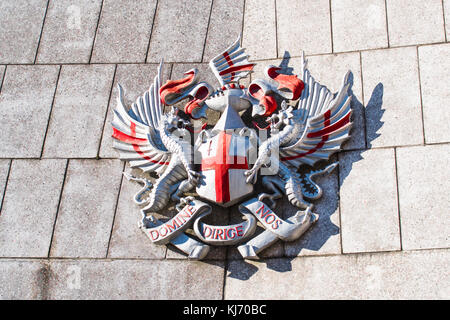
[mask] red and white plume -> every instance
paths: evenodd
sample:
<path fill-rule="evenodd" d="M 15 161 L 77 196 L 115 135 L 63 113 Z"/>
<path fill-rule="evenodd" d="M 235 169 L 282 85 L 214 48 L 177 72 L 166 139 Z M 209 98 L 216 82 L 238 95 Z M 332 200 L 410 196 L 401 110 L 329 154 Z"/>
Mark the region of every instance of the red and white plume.
<path fill-rule="evenodd" d="M 240 36 L 229 48 L 228 48 L 222 53 L 212 59 L 209 63 L 210 67 L 222 86 L 229 83 L 238 82 L 241 78 L 245 77 L 253 70 L 254 64 L 248 62 L 248 56 L 245 52 L 245 48 L 240 47 Z"/>

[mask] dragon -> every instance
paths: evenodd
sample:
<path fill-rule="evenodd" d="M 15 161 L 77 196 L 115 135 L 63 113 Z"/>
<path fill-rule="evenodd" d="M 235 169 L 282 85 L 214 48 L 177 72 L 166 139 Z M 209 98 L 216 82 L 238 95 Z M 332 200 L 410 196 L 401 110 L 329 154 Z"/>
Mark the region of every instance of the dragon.
<path fill-rule="evenodd" d="M 267 199 L 272 208 L 276 205 L 275 200 L 282 197 L 281 190 L 285 192 L 291 204 L 302 209 L 312 208 L 312 204 L 304 200 L 304 197 L 315 200 L 321 196 L 322 190 L 312 179 L 318 175 L 331 172 L 337 165 L 336 163 L 330 165 L 323 169 L 311 171 L 305 175 L 297 172 L 300 165 L 305 164 L 313 167 L 319 160 L 328 160 L 331 155 L 341 149 L 341 145 L 350 137 L 349 133 L 352 125 L 350 118 L 352 111 L 350 104 L 351 97 L 348 92 L 350 84 L 349 79 L 349 72 L 345 75 L 340 89 L 336 94 L 332 94 L 328 88 L 315 81 L 307 68 L 307 62 L 302 55 L 302 71 L 304 88 L 295 107 L 287 105 L 285 99 L 281 104 L 281 110 L 267 117 L 266 121 L 270 123 L 271 133 L 270 138 L 260 143 L 258 150 L 258 157 L 252 168 L 245 172 L 248 183 L 256 183 L 258 172 L 262 167 L 278 167 L 277 175 L 263 175 L 262 180 L 262 185 L 273 192 L 272 194 L 262 193 L 259 197 L 260 201 Z"/>
<path fill-rule="evenodd" d="M 146 205 L 141 210 L 144 214 L 150 212 L 156 212 L 164 208 L 168 203 L 170 199 L 176 202 L 185 202 L 183 194 L 191 190 L 198 184 L 199 174 L 194 169 L 192 161 L 192 149 L 187 127 L 191 123 L 179 117 L 177 108 L 173 107 L 168 113 L 163 113 L 163 108 L 161 103 L 160 90 L 162 61 L 158 68 L 158 72 L 151 87 L 132 104 L 131 108 L 127 111 L 123 99 L 123 88 L 118 84 L 119 93 L 117 106 L 114 110 L 114 117 L 112 122 L 114 143 L 113 147 L 119 151 L 120 159 L 129 161 L 131 168 L 139 168 L 144 172 L 154 172 L 159 176 L 154 185 L 145 178 L 137 178 L 125 173 L 127 179 L 136 181 L 144 184 L 145 188 L 135 196 L 135 202 L 141 205 Z M 142 200 L 142 192 L 150 190 L 148 198 Z"/>

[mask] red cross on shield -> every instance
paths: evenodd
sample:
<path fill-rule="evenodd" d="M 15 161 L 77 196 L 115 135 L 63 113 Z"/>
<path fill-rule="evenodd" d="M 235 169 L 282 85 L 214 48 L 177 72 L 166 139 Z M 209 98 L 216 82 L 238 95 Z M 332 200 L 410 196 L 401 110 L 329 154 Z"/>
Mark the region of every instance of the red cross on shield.
<path fill-rule="evenodd" d="M 198 149 L 202 157 L 200 169 L 202 176 L 200 183 L 196 190 L 199 196 L 225 207 L 231 206 L 247 195 L 253 192 L 253 185 L 246 183 L 244 172 L 249 169 L 248 158 L 248 138 L 234 134 L 232 130 L 228 131 L 222 131 L 202 144 Z"/>

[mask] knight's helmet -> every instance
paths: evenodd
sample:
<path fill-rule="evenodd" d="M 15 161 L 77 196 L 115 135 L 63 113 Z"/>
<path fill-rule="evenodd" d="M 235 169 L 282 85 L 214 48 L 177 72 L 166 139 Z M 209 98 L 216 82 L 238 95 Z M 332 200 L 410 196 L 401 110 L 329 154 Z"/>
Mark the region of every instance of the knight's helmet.
<path fill-rule="evenodd" d="M 210 61 L 209 65 L 220 85 L 215 91 L 210 84 L 203 82 L 198 82 L 198 70 L 195 68 L 184 73 L 185 78 L 177 80 L 168 80 L 160 89 L 161 101 L 167 105 L 172 105 L 188 97 L 190 101 L 185 105 L 184 110 L 186 114 L 195 119 L 206 116 L 206 110 L 207 108 L 224 113 L 227 106 L 238 112 L 246 109 L 259 102 L 248 94 L 248 89 L 239 84 L 239 80 L 249 75 L 255 65 L 249 62 L 245 50 L 240 44 L 240 36 L 236 41 L 229 47 Z"/>
<path fill-rule="evenodd" d="M 303 83 L 294 75 L 285 75 L 280 72 L 281 68 L 270 65 L 265 70 L 266 79 L 255 79 L 247 88 L 239 83 L 240 79 L 247 77 L 253 70 L 255 64 L 248 61 L 248 56 L 240 43 L 240 37 L 229 47 L 210 61 L 209 65 L 220 85 L 215 91 L 207 82 L 198 82 L 198 70 L 194 68 L 185 73 L 186 77 L 179 80 L 169 80 L 160 89 L 161 101 L 167 105 L 172 105 L 188 97 L 190 101 L 185 105 L 184 110 L 186 114 L 195 119 L 206 116 L 206 108 L 224 113 L 229 107 L 228 114 L 233 114 L 252 107 L 252 115 L 270 116 L 278 106 L 273 93 L 281 95 L 285 99 L 298 99 L 303 88 Z"/>

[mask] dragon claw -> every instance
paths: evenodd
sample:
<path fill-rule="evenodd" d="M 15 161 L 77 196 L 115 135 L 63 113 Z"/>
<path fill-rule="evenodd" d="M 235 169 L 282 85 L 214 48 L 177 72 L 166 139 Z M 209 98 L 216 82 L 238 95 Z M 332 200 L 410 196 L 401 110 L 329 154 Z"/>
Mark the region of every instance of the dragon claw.
<path fill-rule="evenodd" d="M 264 201 L 262 200 L 266 199 L 270 202 L 269 206 L 271 209 L 275 209 L 276 205 L 276 201 L 275 200 L 280 198 L 278 195 L 278 198 L 276 194 L 272 195 L 266 193 L 262 193 L 258 198 L 259 201 Z"/>
<path fill-rule="evenodd" d="M 156 226 L 156 220 L 153 215 L 148 215 L 148 216 L 143 213 L 142 225 L 147 228 L 151 228 Z"/>
<path fill-rule="evenodd" d="M 199 178 L 201 177 L 201 174 L 193 170 L 188 170 L 188 178 L 189 182 L 193 184 L 195 186 L 197 186 L 199 182 Z"/>
<path fill-rule="evenodd" d="M 245 172 L 244 171 L 244 175 L 247 177 L 246 182 L 248 183 L 255 184 L 257 179 L 257 171 L 253 169 L 252 169 Z"/>
<path fill-rule="evenodd" d="M 136 177 L 127 172 L 123 172 L 123 174 L 128 181 L 133 180 L 137 179 L 136 178 Z"/>
<path fill-rule="evenodd" d="M 187 196 L 179 199 L 179 203 L 175 206 L 177 210 L 177 211 L 181 211 L 184 207 L 185 206 L 190 204 L 195 198 L 191 196 Z"/>

